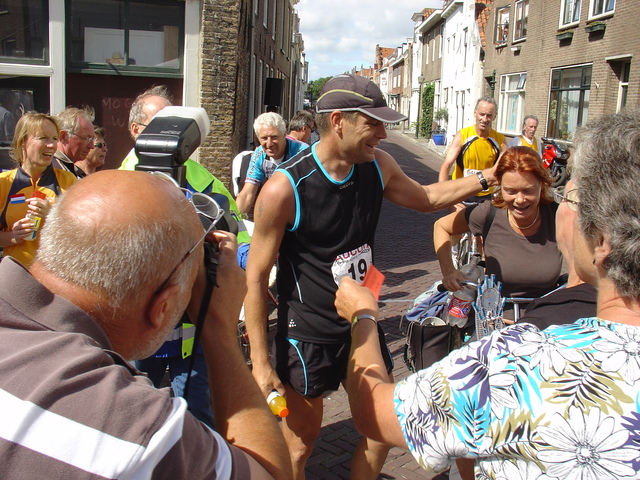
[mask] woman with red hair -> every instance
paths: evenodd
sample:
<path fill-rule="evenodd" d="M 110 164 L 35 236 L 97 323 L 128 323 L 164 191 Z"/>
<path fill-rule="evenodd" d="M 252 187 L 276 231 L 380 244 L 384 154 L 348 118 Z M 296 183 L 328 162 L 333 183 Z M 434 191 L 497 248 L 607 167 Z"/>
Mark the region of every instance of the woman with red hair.
<path fill-rule="evenodd" d="M 483 234 L 486 222 L 491 222 L 484 243 L 484 252 L 487 274 L 495 274 L 497 279 L 502 282 L 502 296 L 538 297 L 556 288 L 562 265 L 562 258 L 556 244 L 555 223 L 555 206 L 550 185 L 551 181 L 537 153 L 529 147 L 510 147 L 498 160 L 495 174 L 501 184 L 492 202 L 487 201 L 440 218 L 434 225 L 434 244 L 440 265 L 444 286 L 452 292 L 461 289 L 460 281 L 464 280 L 462 273 L 455 268 L 451 255 L 451 236 L 471 231 L 475 235 Z"/>

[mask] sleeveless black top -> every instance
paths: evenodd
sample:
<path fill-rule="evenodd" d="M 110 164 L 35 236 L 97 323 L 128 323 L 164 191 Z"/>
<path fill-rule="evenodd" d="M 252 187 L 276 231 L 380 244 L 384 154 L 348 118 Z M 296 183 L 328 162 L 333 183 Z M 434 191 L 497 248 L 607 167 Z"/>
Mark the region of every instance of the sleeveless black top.
<path fill-rule="evenodd" d="M 374 238 L 382 202 L 384 185 L 377 161 L 354 165 L 346 178 L 339 182 L 331 178 L 317 159 L 315 145 L 309 150 L 305 150 L 279 166 L 277 170 L 288 177 L 294 190 L 295 200 L 295 223 L 286 229 L 280 248 L 277 283 L 279 296 L 278 334 L 298 340 L 316 343 L 341 343 L 350 340 L 350 324 L 338 316 L 334 304 L 337 287 L 342 276 L 348 275 L 361 282 L 368 267 L 372 263 Z"/>

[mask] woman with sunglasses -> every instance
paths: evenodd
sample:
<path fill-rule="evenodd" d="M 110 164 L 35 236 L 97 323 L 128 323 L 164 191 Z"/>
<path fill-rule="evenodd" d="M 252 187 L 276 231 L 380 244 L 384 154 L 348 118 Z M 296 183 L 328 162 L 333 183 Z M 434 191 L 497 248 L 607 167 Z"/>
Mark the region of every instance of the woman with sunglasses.
<path fill-rule="evenodd" d="M 549 177 L 541 162 L 538 154 L 529 147 L 510 147 L 498 161 L 496 173 L 500 186 L 492 202 L 487 201 L 441 218 L 434 224 L 434 244 L 440 265 L 444 286 L 452 292 L 463 288 L 459 282 L 465 280 L 463 274 L 454 267 L 451 255 L 451 236 L 470 231 L 475 235 L 483 234 L 486 222 L 491 222 L 484 243 L 486 274 L 495 274 L 497 279 L 502 282 L 502 297 L 540 297 L 557 287 L 563 261 L 556 242 L 555 219 L 556 206 L 553 202 Z M 509 312 L 505 312 L 506 319 L 513 315 Z"/>
<path fill-rule="evenodd" d="M 94 125 L 95 133 L 95 137 L 94 148 L 91 149 L 85 159 L 76 162 L 73 164 L 77 167 L 75 170 L 79 179 L 96 172 L 103 165 L 104 165 L 107 152 L 106 133 L 104 128 Z"/>
<path fill-rule="evenodd" d="M 0 174 L 0 245 L 3 249 L 3 256 L 12 256 L 27 268 L 33 260 L 39 243 L 38 231 L 42 226 L 52 204 L 57 196 L 66 191 L 77 179 L 72 173 L 52 167 L 53 154 L 56 152 L 59 130 L 56 120 L 51 116 L 40 113 L 25 113 L 17 123 L 12 146 L 12 155 L 18 167 Z"/>

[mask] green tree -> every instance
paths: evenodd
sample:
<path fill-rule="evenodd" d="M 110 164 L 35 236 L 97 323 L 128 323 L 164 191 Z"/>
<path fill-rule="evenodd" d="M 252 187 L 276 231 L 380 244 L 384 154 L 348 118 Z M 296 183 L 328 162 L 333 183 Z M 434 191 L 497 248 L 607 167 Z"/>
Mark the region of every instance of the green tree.
<path fill-rule="evenodd" d="M 435 83 L 430 82 L 423 87 L 421 100 L 419 134 L 426 138 L 430 138 L 432 131 L 432 125 L 434 102 Z"/>
<path fill-rule="evenodd" d="M 310 81 L 308 84 L 308 87 L 305 96 L 310 102 L 313 106 L 320 96 L 320 92 L 324 86 L 332 77 L 323 77 L 318 79 Z"/>

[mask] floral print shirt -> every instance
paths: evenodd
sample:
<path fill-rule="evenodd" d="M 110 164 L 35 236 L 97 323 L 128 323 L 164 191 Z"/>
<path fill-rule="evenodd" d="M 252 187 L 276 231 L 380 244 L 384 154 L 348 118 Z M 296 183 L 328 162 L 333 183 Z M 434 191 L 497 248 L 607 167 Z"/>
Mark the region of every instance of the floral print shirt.
<path fill-rule="evenodd" d="M 476 458 L 475 479 L 529 480 L 534 479 L 640 479 L 640 328 L 591 318 L 567 325 L 552 326 L 542 332 L 532 325 L 524 323 L 511 326 L 453 352 L 445 359 L 408 377 L 396 386 L 394 397 L 395 408 L 407 445 L 421 466 L 431 472 L 444 471 L 457 457 Z"/>

